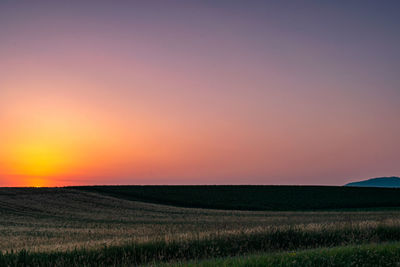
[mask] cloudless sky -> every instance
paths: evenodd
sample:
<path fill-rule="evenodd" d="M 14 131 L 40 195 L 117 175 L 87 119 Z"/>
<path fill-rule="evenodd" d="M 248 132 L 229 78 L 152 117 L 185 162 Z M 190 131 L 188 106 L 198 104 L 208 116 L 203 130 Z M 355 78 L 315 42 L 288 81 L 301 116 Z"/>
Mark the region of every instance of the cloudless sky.
<path fill-rule="evenodd" d="M 95 184 L 307 184 L 340 185 L 350 181 L 380 176 L 400 175 L 400 1 L 108 1 L 20 1 L 2 0 L 0 4 L 0 186 L 53 186 Z"/>

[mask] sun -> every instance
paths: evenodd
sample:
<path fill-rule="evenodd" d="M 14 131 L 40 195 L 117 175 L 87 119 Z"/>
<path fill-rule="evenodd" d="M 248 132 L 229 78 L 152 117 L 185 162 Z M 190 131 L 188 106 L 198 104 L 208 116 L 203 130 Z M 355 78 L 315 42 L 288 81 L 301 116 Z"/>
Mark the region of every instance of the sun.
<path fill-rule="evenodd" d="M 26 186 L 31 187 L 43 187 L 50 186 L 52 177 L 59 175 L 63 171 L 62 167 L 64 163 L 62 153 L 57 147 L 47 144 L 37 143 L 35 144 L 25 144 L 14 148 L 12 167 L 14 173 L 23 177 L 21 182 Z"/>
<path fill-rule="evenodd" d="M 50 186 L 49 181 L 49 179 L 45 177 L 28 177 L 30 178 L 26 178 L 25 185 L 28 187 L 33 187 L 37 188 L 46 187 Z"/>
<path fill-rule="evenodd" d="M 19 151 L 20 159 L 19 165 L 20 171 L 26 174 L 26 175 L 39 176 L 51 175 L 57 170 L 57 166 L 59 163 L 59 155 L 50 147 L 42 145 L 31 145 L 25 147 Z"/>

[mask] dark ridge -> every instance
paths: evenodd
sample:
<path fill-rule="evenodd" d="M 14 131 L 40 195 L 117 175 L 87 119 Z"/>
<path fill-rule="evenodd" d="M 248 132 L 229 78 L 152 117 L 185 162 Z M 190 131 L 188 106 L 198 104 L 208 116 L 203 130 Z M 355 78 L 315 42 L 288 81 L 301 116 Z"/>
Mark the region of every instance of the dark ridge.
<path fill-rule="evenodd" d="M 251 210 L 255 211 L 272 210 L 290 211 L 291 210 L 323 210 L 346 209 L 367 209 L 400 207 L 400 189 L 392 188 L 368 188 L 333 186 L 232 186 L 227 185 L 221 186 L 205 186 L 93 186 L 71 187 L 69 188 L 94 192 L 128 200 L 147 202 L 184 207 L 217 209 L 238 210 Z"/>

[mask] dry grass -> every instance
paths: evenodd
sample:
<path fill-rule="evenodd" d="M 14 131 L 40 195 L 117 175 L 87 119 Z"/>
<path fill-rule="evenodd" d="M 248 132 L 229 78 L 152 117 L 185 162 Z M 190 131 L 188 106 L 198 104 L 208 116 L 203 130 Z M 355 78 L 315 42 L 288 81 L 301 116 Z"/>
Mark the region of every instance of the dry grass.
<path fill-rule="evenodd" d="M 339 211 L 321 212 L 265 212 L 225 211 L 174 207 L 123 200 L 98 194 L 67 189 L 34 189 L 0 188 L 0 251 L 17 251 L 24 249 L 31 251 L 63 251 L 78 248 L 94 248 L 115 245 L 120 245 L 130 242 L 166 241 L 200 239 L 216 236 L 235 235 L 239 233 L 269 232 L 273 229 L 285 229 L 289 227 L 296 227 L 309 231 L 344 227 L 369 228 L 381 225 L 400 226 L 400 211 L 395 210 L 338 212 Z"/>

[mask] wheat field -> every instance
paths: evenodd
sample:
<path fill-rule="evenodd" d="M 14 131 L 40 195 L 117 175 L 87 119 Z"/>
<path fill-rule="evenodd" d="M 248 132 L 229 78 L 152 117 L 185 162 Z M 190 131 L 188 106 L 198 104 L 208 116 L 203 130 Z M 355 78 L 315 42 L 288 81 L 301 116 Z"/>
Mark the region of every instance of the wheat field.
<path fill-rule="evenodd" d="M 124 200 L 94 193 L 62 188 L 1 188 L 0 193 L 0 249 L 3 253 L 12 251 L 16 252 L 22 250 L 37 252 L 66 251 L 82 248 L 94 249 L 106 246 L 116 246 L 131 243 L 143 243 L 157 241 L 169 242 L 187 240 L 195 240 L 243 234 L 258 233 L 264 233 L 291 228 L 301 229 L 305 231 L 323 231 L 344 228 L 371 229 L 381 226 L 400 227 L 400 210 L 356 211 L 325 211 L 291 212 L 231 211 L 184 208 Z"/>

